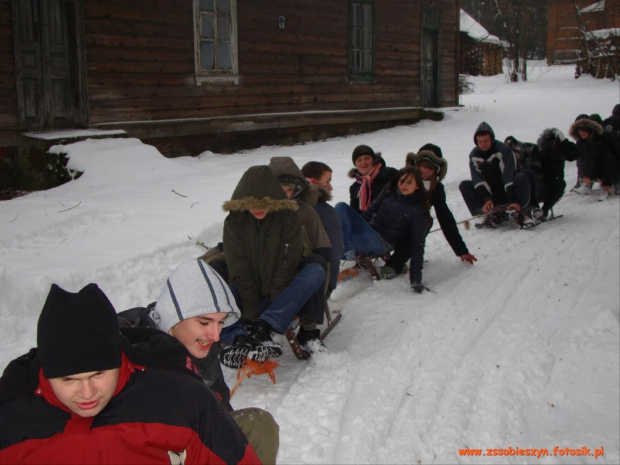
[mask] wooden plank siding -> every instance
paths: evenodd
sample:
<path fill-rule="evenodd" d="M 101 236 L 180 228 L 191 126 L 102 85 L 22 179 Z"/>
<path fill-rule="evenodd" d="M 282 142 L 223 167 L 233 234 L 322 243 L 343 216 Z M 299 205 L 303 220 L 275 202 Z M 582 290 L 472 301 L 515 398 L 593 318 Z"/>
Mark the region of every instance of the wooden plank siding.
<path fill-rule="evenodd" d="M 210 123 L 214 130 L 225 131 L 225 117 L 232 126 L 246 115 L 264 115 L 263 121 L 255 125 L 278 126 L 277 119 L 269 115 L 321 112 L 323 116 L 306 117 L 305 126 L 330 121 L 336 124 L 355 123 L 356 111 L 364 124 L 385 114 L 385 120 L 415 120 L 411 115 L 418 115 L 421 99 L 421 12 L 430 5 L 426 0 L 376 0 L 374 10 L 374 81 L 351 83 L 349 76 L 349 0 L 237 0 L 238 84 L 196 83 L 194 53 L 194 16 L 192 0 L 83 0 L 88 126 L 124 128 L 141 126 L 143 131 L 159 122 L 158 134 L 165 132 L 170 120 L 201 120 L 203 128 L 212 118 L 219 118 L 219 123 Z M 435 0 L 432 5 L 442 13 L 439 49 L 440 102 L 442 106 L 458 105 L 458 58 L 459 2 L 454 0 Z M 0 0 L 0 56 L 5 64 L 0 71 L 0 129 L 17 126 L 18 120 L 16 100 L 11 18 L 11 0 Z M 187 133 L 195 133 L 201 125 L 188 122 Z M 181 136 L 184 129 L 178 124 L 168 132 Z M 286 25 L 283 30 L 278 27 L 279 16 L 285 16 Z M 304 118 L 284 118 L 304 126 Z M 389 116 L 385 109 L 406 108 Z M 344 112 L 337 118 L 330 112 Z"/>
<path fill-rule="evenodd" d="M 0 0 L 0 62 L 2 65 L 0 67 L 0 129 L 11 129 L 17 127 L 18 123 L 17 112 L 17 104 L 15 74 L 12 22 L 11 4 L 11 0 Z M 4 134 L 0 130 L 0 141 L 8 137 L 8 141 L 15 141 L 14 137 L 9 135 Z"/>
<path fill-rule="evenodd" d="M 350 84 L 348 78 L 348 0 L 297 2 L 277 0 L 261 1 L 237 0 L 240 85 L 194 85 L 193 18 L 190 1 L 174 2 L 171 9 L 165 1 L 148 2 L 148 7 L 139 7 L 125 0 L 91 1 L 85 3 L 88 79 L 91 124 L 119 121 L 228 116 L 259 113 L 346 110 L 419 105 L 419 39 L 421 2 L 407 1 L 390 2 L 389 6 L 378 3 L 375 8 L 375 83 Z M 443 103 L 454 104 L 458 98 L 455 94 L 455 47 L 442 53 Z M 456 8 L 452 2 L 444 2 L 444 24 L 451 30 L 442 35 L 444 48 L 457 40 L 454 33 Z M 278 16 L 286 17 L 286 29 L 277 29 Z"/>

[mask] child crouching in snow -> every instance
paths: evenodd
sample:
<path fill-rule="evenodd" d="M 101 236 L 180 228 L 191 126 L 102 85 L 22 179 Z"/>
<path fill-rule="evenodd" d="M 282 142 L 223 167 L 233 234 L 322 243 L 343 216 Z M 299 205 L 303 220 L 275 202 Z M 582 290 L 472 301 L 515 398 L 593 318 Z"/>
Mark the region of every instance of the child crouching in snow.
<path fill-rule="evenodd" d="M 354 259 L 356 255 L 379 256 L 394 249 L 395 245 L 408 240 L 411 259 L 409 273 L 411 288 L 417 293 L 422 293 L 425 288 L 422 282 L 422 274 L 425 239 L 432 220 L 429 213 L 430 206 L 419 169 L 407 166 L 399 171 L 380 194 L 361 215 L 348 205 L 342 202 L 335 206 L 341 223 L 344 247 L 343 259 Z"/>

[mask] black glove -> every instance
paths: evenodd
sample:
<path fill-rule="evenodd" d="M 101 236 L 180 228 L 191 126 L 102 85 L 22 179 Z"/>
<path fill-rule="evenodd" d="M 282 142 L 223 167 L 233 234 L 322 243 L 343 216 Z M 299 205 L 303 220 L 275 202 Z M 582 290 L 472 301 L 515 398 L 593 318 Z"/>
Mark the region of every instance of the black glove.
<path fill-rule="evenodd" d="M 412 282 L 411 285 L 411 289 L 415 292 L 419 294 L 420 294 L 425 290 L 425 286 L 420 282 Z"/>

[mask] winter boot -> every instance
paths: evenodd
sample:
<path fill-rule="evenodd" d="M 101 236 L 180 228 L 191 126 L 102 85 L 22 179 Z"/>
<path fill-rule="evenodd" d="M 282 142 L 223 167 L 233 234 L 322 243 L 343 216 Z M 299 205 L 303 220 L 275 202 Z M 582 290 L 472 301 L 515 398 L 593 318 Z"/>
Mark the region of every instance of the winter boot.
<path fill-rule="evenodd" d="M 296 336 L 298 342 L 301 347 L 310 353 L 322 352 L 326 350 L 325 346 L 320 339 L 320 329 L 307 330 L 302 327 L 301 326 Z"/>
<path fill-rule="evenodd" d="M 382 279 L 387 280 L 392 279 L 396 277 L 396 273 L 394 269 L 391 267 L 386 265 L 379 268 L 379 274 L 381 278 Z"/>
<path fill-rule="evenodd" d="M 272 328 L 265 320 L 257 320 L 251 322 L 244 326 L 244 328 L 250 337 L 256 341 L 260 345 L 267 348 L 269 352 L 269 357 L 272 358 L 280 357 L 283 353 L 281 345 L 272 340 L 271 336 Z"/>
<path fill-rule="evenodd" d="M 597 201 L 602 201 L 606 200 L 610 198 L 610 194 L 609 190 L 602 190 L 598 197 Z"/>
<path fill-rule="evenodd" d="M 222 349 L 219 355 L 220 362 L 225 366 L 236 369 L 244 365 L 248 358 L 257 362 L 265 362 L 269 357 L 269 350 L 265 347 L 261 345 L 247 335 L 243 334 L 239 334 L 235 338 L 232 344 L 227 346 Z"/>
<path fill-rule="evenodd" d="M 584 182 L 578 188 L 574 188 L 573 187 L 572 192 L 582 195 L 588 195 L 592 194 L 592 187 Z"/>

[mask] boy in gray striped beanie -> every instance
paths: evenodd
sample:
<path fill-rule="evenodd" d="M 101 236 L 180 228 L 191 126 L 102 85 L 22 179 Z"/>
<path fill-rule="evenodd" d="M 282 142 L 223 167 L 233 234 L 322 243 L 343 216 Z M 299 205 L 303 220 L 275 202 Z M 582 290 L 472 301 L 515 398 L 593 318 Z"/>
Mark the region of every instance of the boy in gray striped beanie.
<path fill-rule="evenodd" d="M 200 359 L 206 357 L 211 346 L 218 341 L 221 329 L 234 323 L 240 318 L 240 312 L 230 289 L 222 277 L 200 259 L 194 259 L 183 263 L 170 275 L 156 303 L 151 316 L 160 330 L 167 332 L 184 344 L 192 356 Z"/>

